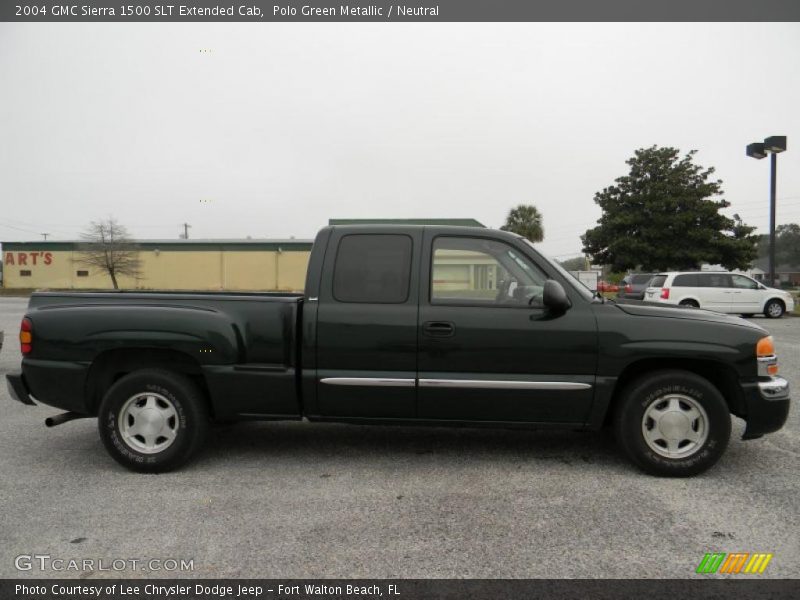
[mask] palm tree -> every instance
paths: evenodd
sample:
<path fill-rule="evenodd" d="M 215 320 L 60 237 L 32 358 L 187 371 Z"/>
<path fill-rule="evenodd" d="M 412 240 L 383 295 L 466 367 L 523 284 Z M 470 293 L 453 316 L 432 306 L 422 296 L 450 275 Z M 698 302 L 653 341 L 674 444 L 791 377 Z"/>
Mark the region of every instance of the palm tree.
<path fill-rule="evenodd" d="M 519 205 L 510 211 L 507 217 L 505 225 L 501 227 L 501 230 L 513 232 L 523 236 L 532 242 L 541 242 L 544 236 L 544 232 L 542 220 L 542 215 L 536 207 L 532 205 Z"/>

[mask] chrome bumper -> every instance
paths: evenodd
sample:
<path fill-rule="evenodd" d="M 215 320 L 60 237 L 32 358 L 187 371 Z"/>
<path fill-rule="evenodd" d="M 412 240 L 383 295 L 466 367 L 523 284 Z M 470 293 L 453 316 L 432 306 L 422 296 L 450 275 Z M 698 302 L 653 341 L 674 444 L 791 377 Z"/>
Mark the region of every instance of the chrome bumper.
<path fill-rule="evenodd" d="M 759 381 L 758 384 L 759 391 L 763 398 L 770 400 L 777 400 L 788 399 L 790 393 L 789 382 L 783 378 L 779 377 L 773 377 L 769 380 L 763 381 Z"/>

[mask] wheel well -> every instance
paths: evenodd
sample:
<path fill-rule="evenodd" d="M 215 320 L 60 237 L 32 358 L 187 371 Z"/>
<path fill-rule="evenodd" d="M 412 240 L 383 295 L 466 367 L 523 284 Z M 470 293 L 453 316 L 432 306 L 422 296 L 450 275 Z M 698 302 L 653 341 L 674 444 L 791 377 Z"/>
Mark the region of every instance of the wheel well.
<path fill-rule="evenodd" d="M 731 413 L 740 416 L 744 414 L 744 396 L 734 369 L 726 365 L 709 360 L 681 359 L 645 359 L 631 364 L 627 366 L 617 380 L 612 393 L 610 404 L 603 425 L 609 425 L 621 393 L 632 381 L 650 372 L 668 369 L 674 369 L 688 371 L 706 379 L 719 390 L 726 402 Z"/>
<path fill-rule="evenodd" d="M 786 305 L 782 298 L 774 297 L 769 299 L 765 302 L 764 307 L 765 307 L 770 303 L 774 301 L 776 301 L 781 304 L 784 310 L 786 309 Z"/>
<path fill-rule="evenodd" d="M 700 305 L 699 301 L 693 298 L 683 298 L 679 303 L 679 305 L 691 305 L 699 307 Z"/>
<path fill-rule="evenodd" d="M 155 368 L 164 369 L 187 376 L 196 384 L 206 400 L 209 411 L 213 410 L 208 389 L 199 363 L 187 354 L 177 351 L 153 348 L 132 348 L 111 350 L 101 353 L 92 363 L 87 376 L 86 390 L 90 408 L 95 415 L 102 399 L 108 389 L 118 380 L 129 373 L 146 368 Z"/>

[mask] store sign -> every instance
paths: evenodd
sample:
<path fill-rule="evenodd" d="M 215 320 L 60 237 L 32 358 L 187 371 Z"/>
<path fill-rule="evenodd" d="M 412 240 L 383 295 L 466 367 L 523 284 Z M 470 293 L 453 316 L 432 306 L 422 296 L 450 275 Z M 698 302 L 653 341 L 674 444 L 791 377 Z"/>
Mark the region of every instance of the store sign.
<path fill-rule="evenodd" d="M 7 266 L 26 266 L 49 265 L 52 263 L 52 253 L 50 252 L 36 251 L 38 252 L 6 252 L 4 263 Z"/>

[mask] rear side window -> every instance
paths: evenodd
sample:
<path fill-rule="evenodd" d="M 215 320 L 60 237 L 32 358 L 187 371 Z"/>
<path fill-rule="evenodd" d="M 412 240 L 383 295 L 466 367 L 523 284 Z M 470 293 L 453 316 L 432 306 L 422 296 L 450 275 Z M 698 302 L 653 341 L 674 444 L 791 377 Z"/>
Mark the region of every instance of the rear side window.
<path fill-rule="evenodd" d="M 723 273 L 705 273 L 698 276 L 701 287 L 708 287 L 727 288 L 732 287 L 732 282 L 729 274 Z"/>
<path fill-rule="evenodd" d="M 653 280 L 649 283 L 650 287 L 663 287 L 667 277 L 666 275 L 656 275 L 656 276 L 651 279 Z"/>
<path fill-rule="evenodd" d="M 698 278 L 698 274 L 682 274 L 676 276 L 673 283 L 673 287 L 699 287 Z"/>
<path fill-rule="evenodd" d="M 339 243 L 334 271 L 333 296 L 338 302 L 363 303 L 404 303 L 408 298 L 411 269 L 412 241 L 409 236 L 396 234 L 351 234 L 343 237 Z"/>
<path fill-rule="evenodd" d="M 652 275 L 648 274 L 644 274 L 640 275 L 633 275 L 630 281 L 634 284 L 644 284 L 652 279 Z"/>

